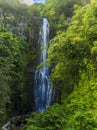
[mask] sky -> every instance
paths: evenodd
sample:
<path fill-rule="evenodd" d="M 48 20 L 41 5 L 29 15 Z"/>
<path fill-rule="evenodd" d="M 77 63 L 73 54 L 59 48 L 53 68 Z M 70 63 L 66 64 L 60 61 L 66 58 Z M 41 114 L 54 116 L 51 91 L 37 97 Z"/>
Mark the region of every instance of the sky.
<path fill-rule="evenodd" d="M 31 5 L 36 2 L 43 3 L 45 3 L 45 0 L 20 0 L 29 5 Z"/>
<path fill-rule="evenodd" d="M 35 2 L 45 3 L 45 0 L 32 0 Z"/>

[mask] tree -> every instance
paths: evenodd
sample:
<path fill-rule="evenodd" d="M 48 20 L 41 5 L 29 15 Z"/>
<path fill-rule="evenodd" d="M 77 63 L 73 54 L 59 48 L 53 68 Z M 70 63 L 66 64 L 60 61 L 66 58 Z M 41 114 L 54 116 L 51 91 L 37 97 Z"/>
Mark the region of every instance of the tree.
<path fill-rule="evenodd" d="M 1 98 L 0 107 L 0 115 L 1 117 L 4 116 L 6 112 L 10 108 L 6 107 L 10 104 L 13 104 L 14 106 L 14 102 L 11 102 L 13 98 L 15 102 L 15 98 L 17 97 L 14 97 L 15 93 L 19 91 L 18 95 L 16 96 L 20 96 L 21 92 L 23 88 L 23 73 L 25 66 L 27 63 L 28 62 L 27 57 L 29 55 L 25 55 L 25 52 L 28 53 L 28 46 L 26 42 L 22 39 L 18 38 L 14 35 L 9 32 L 5 29 L 1 27 L 0 28 L 0 100 Z M 3 119 L 1 118 L 0 117 L 0 121 L 2 119 L 3 122 Z"/>

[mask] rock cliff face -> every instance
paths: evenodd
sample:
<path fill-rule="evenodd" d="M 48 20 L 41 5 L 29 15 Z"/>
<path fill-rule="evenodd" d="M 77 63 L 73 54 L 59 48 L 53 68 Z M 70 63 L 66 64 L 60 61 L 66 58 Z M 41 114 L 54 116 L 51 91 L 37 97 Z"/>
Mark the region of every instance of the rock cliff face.
<path fill-rule="evenodd" d="M 24 92 L 27 99 L 26 103 L 24 107 L 25 108 L 27 109 L 25 111 L 29 112 L 33 112 L 35 110 L 34 106 L 35 108 L 34 103 L 34 77 L 36 65 L 34 64 L 37 64 L 37 59 L 35 62 L 31 61 L 29 62 L 25 69 L 25 87 Z"/>
<path fill-rule="evenodd" d="M 26 95 L 27 100 L 27 104 L 25 104 L 25 108 L 28 110 L 25 110 L 31 112 L 35 110 L 34 101 L 34 77 L 36 68 L 38 64 L 38 58 L 40 54 L 39 45 L 38 46 L 39 31 L 39 29 L 41 28 L 37 27 L 41 25 L 41 19 L 40 19 L 36 21 L 39 21 L 33 24 L 33 29 L 29 32 L 30 34 L 27 39 L 29 44 L 30 44 L 30 48 L 31 58 L 25 69 L 24 76 L 25 74 L 25 87 L 24 92 Z"/>
<path fill-rule="evenodd" d="M 31 49 L 35 47 L 37 43 L 39 35 L 40 25 L 41 27 L 42 20 L 38 11 L 36 12 L 34 12 L 35 10 L 34 11 L 33 6 L 31 10 L 29 8 L 29 7 L 25 5 L 20 4 L 15 7 L 7 3 L 6 4 L 1 2 L 0 3 L 0 25 L 8 29 L 11 33 L 24 38 L 30 45 L 30 47 Z M 32 11 L 32 13 L 30 12 L 31 11 Z"/>

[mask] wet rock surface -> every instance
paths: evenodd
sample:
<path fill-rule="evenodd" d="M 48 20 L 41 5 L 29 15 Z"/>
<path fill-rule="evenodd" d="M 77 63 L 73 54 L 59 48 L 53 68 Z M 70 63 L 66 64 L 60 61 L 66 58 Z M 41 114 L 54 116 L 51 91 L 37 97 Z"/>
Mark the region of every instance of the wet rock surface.
<path fill-rule="evenodd" d="M 18 130 L 24 125 L 28 122 L 25 121 L 27 120 L 25 119 L 30 117 L 30 115 L 24 115 L 20 116 L 12 117 L 7 123 L 2 126 L 2 130 Z"/>

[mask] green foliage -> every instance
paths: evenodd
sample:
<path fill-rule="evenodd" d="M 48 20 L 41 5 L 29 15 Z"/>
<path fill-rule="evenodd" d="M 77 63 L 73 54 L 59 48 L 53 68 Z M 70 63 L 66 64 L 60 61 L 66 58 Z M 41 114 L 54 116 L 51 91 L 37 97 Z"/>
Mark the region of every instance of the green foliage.
<path fill-rule="evenodd" d="M 25 4 L 20 4 L 19 0 L 0 0 L 0 25 L 6 28 L 14 34 L 18 35 L 19 36 L 24 37 L 27 42 L 31 45 L 31 49 L 34 47 L 32 46 L 36 47 L 36 45 L 35 45 L 37 41 L 38 33 L 40 29 L 41 21 L 40 15 L 41 6 L 37 5 L 30 6 L 30 7 Z M 38 8 L 39 6 L 40 8 Z M 33 42 L 33 46 L 32 44 Z"/>
<path fill-rule="evenodd" d="M 72 93 L 68 98 L 64 100 L 64 103 L 60 105 L 58 104 L 55 105 L 50 107 L 42 113 L 36 113 L 32 114 L 31 118 L 28 119 L 27 121 L 28 121 L 27 125 L 23 128 L 23 130 L 27 129 L 28 130 L 32 130 L 36 129 L 42 130 L 40 129 L 47 130 L 84 130 L 92 130 L 97 129 L 97 94 L 96 90 L 97 86 L 97 78 L 92 78 L 94 77 L 89 78 L 87 74 L 83 72 L 82 72 L 80 81 L 78 85 L 77 85 Z"/>
<path fill-rule="evenodd" d="M 70 127 L 73 128 L 80 130 L 82 129 L 85 130 L 91 130 L 95 128 L 97 128 L 97 123 L 96 119 L 97 117 L 96 110 L 97 106 L 96 102 L 97 102 L 95 97 L 97 96 L 95 89 L 96 89 L 96 78 L 93 78 L 92 75 L 90 79 L 87 74 L 83 73 L 81 74 L 81 78 L 79 83 L 76 87 L 75 85 L 75 89 L 72 94 L 68 97 L 66 108 L 66 112 L 68 115 L 68 121 L 66 127 L 72 126 Z"/>
<path fill-rule="evenodd" d="M 44 66 L 46 65 L 44 63 L 40 63 L 42 64 L 38 65 L 36 69 L 39 69 L 43 67 Z"/>
<path fill-rule="evenodd" d="M 84 5 L 83 7 L 75 5 L 75 13 L 73 17 L 72 16 L 72 21 L 68 28 L 66 32 L 61 32 L 63 31 L 58 32 L 56 36 L 51 40 L 49 49 L 48 50 L 48 59 L 49 65 L 51 65 L 53 69 L 52 68 L 51 76 L 54 84 L 56 84 L 58 88 L 61 92 L 62 93 L 61 98 L 61 105 L 58 104 L 50 107 L 45 111 L 42 113 L 36 113 L 29 119 L 28 120 L 28 124 L 22 129 L 35 130 L 33 129 L 39 130 L 37 129 L 56 130 L 96 130 L 97 128 L 97 90 L 96 92 L 97 86 L 97 33 L 97 2 L 96 0 L 92 0 L 89 4 Z M 53 16 L 55 12 L 53 11 L 49 13 Z"/>
<path fill-rule="evenodd" d="M 96 37 L 97 39 L 96 32 L 96 21 L 97 23 L 96 12 L 97 6 L 96 2 L 95 4 L 90 3 L 83 7 L 79 7 L 75 12 L 75 15 L 73 16 L 71 25 L 68 28 L 66 32 L 59 32 L 54 39 L 51 40 L 50 49 L 49 47 L 48 53 L 49 57 L 48 58 L 49 63 L 53 66 L 52 74 L 52 78 L 55 83 L 56 81 L 56 80 L 62 83 L 62 89 L 64 89 L 66 94 L 74 89 L 74 85 L 77 84 L 80 78 L 80 74 L 79 72 L 83 70 L 88 71 L 87 68 L 88 65 L 95 66 L 94 70 L 95 68 L 96 70 L 96 51 Z M 91 20 L 92 19 L 94 20 Z"/>
<path fill-rule="evenodd" d="M 74 91 L 70 94 L 68 98 L 64 100 L 64 103 L 60 105 L 61 104 L 56 104 L 50 107 L 42 113 L 37 112 L 37 113 L 32 114 L 31 118 L 27 119 L 27 124 L 22 130 L 43 130 L 92 130 L 97 129 L 97 90 L 96 92 L 97 86 L 97 80 L 96 76 L 94 79 L 91 75 L 91 79 L 86 73 L 82 72 L 81 74 L 81 78 L 78 85 L 76 86 L 75 87 Z"/>
<path fill-rule="evenodd" d="M 23 86 L 23 73 L 26 63 L 27 65 L 28 59 L 26 54 L 25 56 L 25 52 L 28 53 L 28 46 L 26 42 L 24 40 L 13 35 L 12 34 L 1 27 L 0 30 L 1 34 L 0 32 L 0 100 L 1 98 L 0 107 L 0 116 L 4 115 L 6 110 L 7 104 L 11 104 L 11 100 L 14 99 L 15 101 L 14 93 L 19 90 L 19 91 L 22 90 Z M 7 111 L 9 111 L 8 109 Z"/>
<path fill-rule="evenodd" d="M 40 15 L 41 5 L 36 5 L 30 6 L 30 7 L 24 4 L 20 4 L 19 0 L 0 0 L 0 98 L 2 99 L 0 103 L 0 124 L 2 120 L 3 122 L 3 117 L 5 117 L 9 112 L 10 116 L 12 113 L 17 114 L 22 113 L 27 109 L 22 110 L 25 105 L 27 102 L 27 94 L 24 93 L 24 89 L 26 80 L 24 74 L 25 69 L 27 65 L 30 62 L 35 62 L 33 61 L 37 58 L 38 52 L 37 54 L 38 49 L 36 49 L 37 45 L 37 40 L 39 29 L 40 29 L 41 21 Z"/>
<path fill-rule="evenodd" d="M 52 0 L 54 1 L 50 0 L 47 0 L 46 3 L 41 11 L 42 18 L 43 17 L 49 18 L 48 19 L 50 23 L 51 30 L 50 33 L 50 37 L 53 38 L 56 34 L 57 31 L 65 31 L 70 23 L 71 22 L 71 18 L 73 14 L 74 10 L 74 5 L 76 4 L 81 5 L 86 4 L 86 0 L 82 1 L 84 0 L 77 1 L 79 0 L 60 0 L 62 1 L 58 0 Z"/>
<path fill-rule="evenodd" d="M 6 112 L 10 110 L 14 110 L 18 112 L 26 111 L 24 107 L 23 109 L 23 105 L 26 106 L 27 102 L 27 94 L 23 93 L 24 81 L 24 74 L 23 76 L 24 69 L 29 60 L 34 61 L 37 56 L 37 52 L 35 48 L 38 35 L 38 31 L 40 27 L 41 20 L 40 15 L 43 17 L 47 17 L 50 22 L 51 30 L 50 34 L 52 39 L 48 51 L 48 63 L 52 68 L 51 73 L 51 77 L 54 84 L 61 95 L 59 95 L 61 98 L 61 104 L 56 104 L 50 107 L 42 113 L 37 112 L 31 115 L 31 117 L 26 121 L 28 122 L 26 126 L 24 126 L 23 130 L 97 130 L 97 91 L 96 93 L 97 85 L 97 23 L 97 0 L 91 0 L 90 4 L 88 0 L 83 0 L 79 1 L 75 0 L 58 0 L 47 0 L 46 5 L 36 4 L 30 7 L 21 4 L 17 1 L 0 0 L 0 7 L 2 7 L 3 16 L 0 20 L 0 25 L 8 29 L 0 27 L 0 100 L 1 98 L 0 107 L 0 119 L 4 120 L 6 117 Z M 24 39 L 30 43 L 31 49 L 30 55 L 28 52 L 28 46 Z M 15 28 L 12 30 L 17 35 L 13 35 L 6 30 L 10 30 L 10 28 Z M 20 31 L 24 33 L 24 38 L 16 37 L 20 35 Z M 36 68 L 39 69 L 45 65 L 42 63 Z M 8 104 L 12 107 L 9 109 Z M 47 47 L 43 47 L 45 48 L 40 49 L 47 49 Z M 17 101 L 21 101 L 18 104 Z"/>
<path fill-rule="evenodd" d="M 0 124 L 1 126 L 1 122 L 5 121 L 8 115 L 12 116 L 12 114 L 21 114 L 25 112 L 28 108 L 27 103 L 30 104 L 26 101 L 28 101 L 27 93 L 23 92 L 25 91 L 24 87 L 26 86 L 28 87 L 26 83 L 28 77 L 26 77 L 26 79 L 24 74 L 28 66 L 29 62 L 33 64 L 33 68 L 37 67 L 36 66 L 34 62 L 36 60 L 38 53 L 38 45 L 36 44 L 38 40 L 38 36 L 40 28 L 40 26 L 42 22 L 40 16 L 40 10 L 42 10 L 43 5 L 39 4 L 36 4 L 30 7 L 24 4 L 20 4 L 19 0 L 0 0 L 0 99 L 1 97 L 0 106 Z"/>
<path fill-rule="evenodd" d="M 43 112 L 45 113 L 39 113 L 39 112 L 32 114 L 31 118 L 30 118 L 27 120 L 28 124 L 23 128 L 23 130 L 27 129 L 25 130 L 60 130 L 58 129 L 62 130 L 64 127 L 65 122 L 66 120 L 66 116 L 64 110 L 64 108 L 58 104 L 57 104 L 52 107 L 48 107 L 50 108 L 45 111 Z"/>

